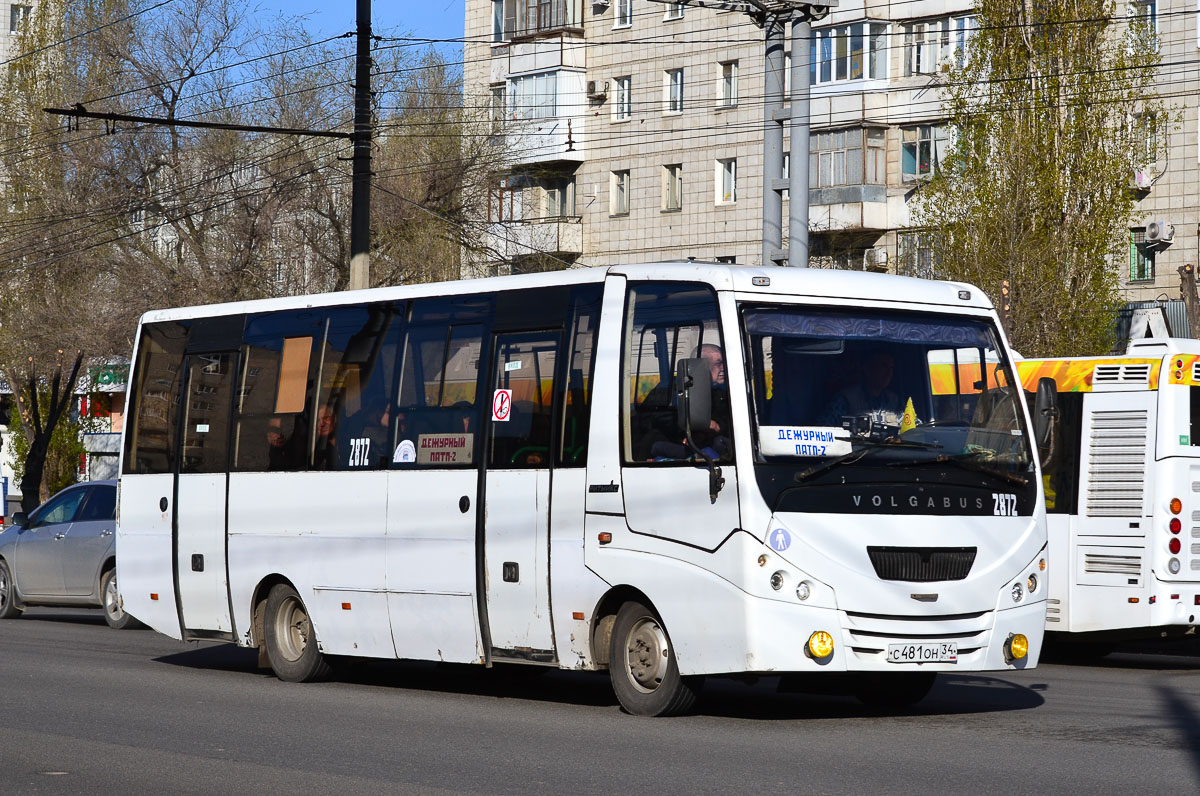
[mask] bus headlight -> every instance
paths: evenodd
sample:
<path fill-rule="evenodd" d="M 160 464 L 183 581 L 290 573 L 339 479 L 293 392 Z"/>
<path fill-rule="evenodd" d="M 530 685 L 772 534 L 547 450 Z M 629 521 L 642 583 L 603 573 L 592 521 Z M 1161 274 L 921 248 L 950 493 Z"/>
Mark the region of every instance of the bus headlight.
<path fill-rule="evenodd" d="M 1023 634 L 1011 634 L 1006 641 L 1004 645 L 1004 655 L 1006 663 L 1013 663 L 1014 661 L 1024 659 L 1028 653 L 1028 638 Z"/>
<path fill-rule="evenodd" d="M 825 631 L 814 631 L 809 638 L 806 647 L 808 653 L 814 660 L 821 661 L 827 659 L 832 655 L 834 647 L 834 643 L 832 635 Z"/>
<path fill-rule="evenodd" d="M 809 583 L 805 581 L 801 581 L 797 587 L 796 591 L 796 595 L 799 600 L 804 601 L 808 599 L 811 595 L 811 588 Z"/>
<path fill-rule="evenodd" d="M 1021 584 L 1019 582 L 1013 584 L 1011 592 L 1012 599 L 1015 604 L 1022 600 L 1024 592 Z"/>
<path fill-rule="evenodd" d="M 1027 579 L 1026 587 L 1029 593 L 1032 594 L 1038 589 L 1038 579 L 1036 574 L 1030 574 Z"/>
<path fill-rule="evenodd" d="M 785 577 L 783 571 L 775 571 L 770 578 L 770 584 L 773 589 L 777 591 L 783 587 Z"/>

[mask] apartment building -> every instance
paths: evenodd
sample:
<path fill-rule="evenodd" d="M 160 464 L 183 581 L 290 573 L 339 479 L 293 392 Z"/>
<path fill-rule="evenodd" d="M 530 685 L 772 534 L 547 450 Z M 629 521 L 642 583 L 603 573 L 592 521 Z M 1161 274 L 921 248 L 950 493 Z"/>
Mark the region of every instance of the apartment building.
<path fill-rule="evenodd" d="M 511 144 L 509 166 L 496 177 L 488 218 L 498 271 L 690 257 L 754 263 L 762 260 L 763 144 L 765 50 L 763 31 L 743 13 L 653 0 L 467 0 L 465 61 L 468 91 L 488 104 Z M 927 235 L 910 227 L 908 203 L 945 154 L 950 139 L 941 118 L 940 77 L 962 53 L 976 26 L 971 0 L 912 0 L 878 3 L 848 0 L 813 25 L 809 210 L 811 265 L 932 275 Z M 1195 107 L 1181 110 L 1180 125 L 1151 125 L 1143 164 L 1129 174 L 1143 220 L 1130 229 L 1129 258 L 1114 261 L 1127 300 L 1150 300 L 1178 296 L 1177 266 L 1197 260 L 1200 151 Z M 1197 76 L 1185 71 L 1200 43 L 1195 14 L 1160 14 L 1154 0 L 1140 0 L 1124 11 L 1156 17 L 1164 69 L 1190 79 L 1191 90 L 1172 90 L 1172 105 L 1196 104 Z"/>
<path fill-rule="evenodd" d="M 2 29 L 3 33 L 0 37 L 0 59 L 7 60 L 20 52 L 16 46 L 17 34 L 22 31 L 32 11 L 32 5 L 28 3 L 5 3 L 0 4 L 0 25 L 7 23 Z"/>

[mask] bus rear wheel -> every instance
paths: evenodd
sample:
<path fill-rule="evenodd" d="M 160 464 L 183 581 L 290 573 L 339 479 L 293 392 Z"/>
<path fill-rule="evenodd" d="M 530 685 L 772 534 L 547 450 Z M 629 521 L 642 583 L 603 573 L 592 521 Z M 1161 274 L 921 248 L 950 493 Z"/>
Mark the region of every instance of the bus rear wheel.
<path fill-rule="evenodd" d="M 895 709 L 911 707 L 925 698 L 933 687 L 937 675 L 933 672 L 899 672 L 895 673 L 866 673 L 856 676 L 854 694 L 858 700 L 869 707 Z"/>
<path fill-rule="evenodd" d="M 328 678 L 331 668 L 318 648 L 317 640 L 307 611 L 297 592 L 287 584 L 276 584 L 269 592 L 265 610 L 264 645 L 269 663 L 278 678 L 287 682 L 311 682 Z"/>
<path fill-rule="evenodd" d="M 661 621 L 654 611 L 637 602 L 626 602 L 619 610 L 613 628 L 609 657 L 610 675 L 614 691 L 622 707 L 630 714 L 646 716 L 670 716 L 686 712 L 696 703 L 695 681 L 681 677 L 669 638 Z"/>

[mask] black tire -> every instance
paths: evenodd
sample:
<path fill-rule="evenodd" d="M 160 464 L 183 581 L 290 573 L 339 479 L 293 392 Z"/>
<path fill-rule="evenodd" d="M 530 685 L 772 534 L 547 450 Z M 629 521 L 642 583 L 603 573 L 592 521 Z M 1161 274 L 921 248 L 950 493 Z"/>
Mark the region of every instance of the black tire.
<path fill-rule="evenodd" d="M 16 618 L 22 615 L 23 609 L 16 596 L 16 588 L 9 567 L 5 561 L 0 560 L 0 619 L 9 619 Z"/>
<path fill-rule="evenodd" d="M 619 610 L 613 628 L 610 645 L 609 669 L 614 691 L 622 707 L 630 714 L 645 716 L 669 716 L 682 714 L 690 710 L 696 701 L 696 679 L 680 677 L 676 659 L 665 627 L 654 611 L 637 602 L 626 602 Z"/>
<path fill-rule="evenodd" d="M 138 621 L 124 610 L 120 600 L 117 585 L 115 570 L 109 570 L 102 574 L 100 586 L 102 605 L 106 622 L 112 628 L 118 630 L 131 629 L 142 625 Z"/>
<path fill-rule="evenodd" d="M 331 672 L 330 665 L 318 648 L 317 640 L 307 611 L 297 592 L 288 584 L 276 584 L 269 592 L 266 605 L 264 628 L 264 644 L 269 663 L 278 678 L 287 682 L 310 682 L 327 679 Z"/>
<path fill-rule="evenodd" d="M 900 672 L 896 673 L 864 673 L 856 677 L 854 688 L 854 696 L 865 705 L 876 708 L 897 709 L 910 707 L 918 703 L 926 697 L 932 688 L 937 676 L 935 672 Z"/>

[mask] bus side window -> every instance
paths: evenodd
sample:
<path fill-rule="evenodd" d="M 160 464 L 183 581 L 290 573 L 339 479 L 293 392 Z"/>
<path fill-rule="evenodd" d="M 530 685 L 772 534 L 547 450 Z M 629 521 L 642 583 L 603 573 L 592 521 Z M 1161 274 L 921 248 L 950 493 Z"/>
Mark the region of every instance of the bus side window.
<path fill-rule="evenodd" d="M 719 328 L 716 296 L 708 286 L 679 283 L 647 283 L 631 286 L 627 307 L 624 353 L 625 361 L 624 393 L 628 401 L 622 432 L 625 463 L 659 463 L 689 461 L 694 456 L 677 421 L 675 372 L 680 359 L 702 357 L 709 361 L 712 375 L 712 421 L 708 429 L 693 429 L 693 441 L 715 461 L 732 462 L 732 435 L 723 346 Z"/>
<path fill-rule="evenodd" d="M 318 359 L 316 342 L 324 338 L 325 311 L 304 309 L 249 316 L 244 336 L 242 380 L 237 400 L 236 441 L 230 470 L 245 472 L 305 470 L 309 468 L 313 394 Z"/>
<path fill-rule="evenodd" d="M 569 329 L 570 358 L 567 366 L 561 444 L 557 466 L 586 466 L 589 431 L 593 362 L 602 296 L 602 285 L 587 285 L 577 288 L 573 301 L 573 309 Z"/>
<path fill-rule="evenodd" d="M 475 464 L 480 408 L 477 399 L 483 346 L 484 320 L 489 304 L 477 297 L 470 297 L 470 301 L 463 299 L 428 299 L 415 302 L 404 342 L 395 419 L 396 429 L 395 443 L 390 460 L 393 466 L 462 466 Z"/>
<path fill-rule="evenodd" d="M 164 322 L 144 325 L 134 374 L 136 403 L 131 407 L 132 415 L 130 427 L 126 435 L 126 447 L 124 459 L 124 472 L 141 474 L 170 473 L 174 468 L 176 422 L 182 379 L 183 360 L 188 334 L 188 323 Z"/>

